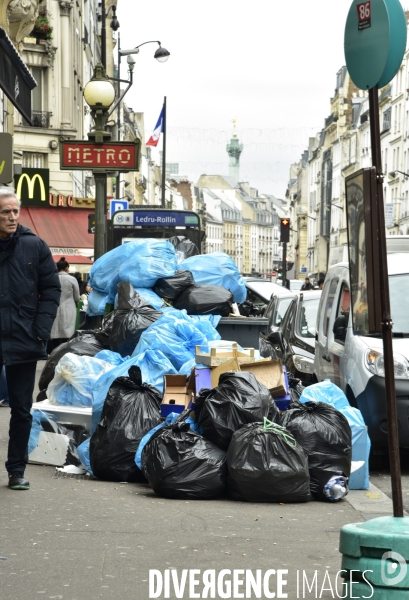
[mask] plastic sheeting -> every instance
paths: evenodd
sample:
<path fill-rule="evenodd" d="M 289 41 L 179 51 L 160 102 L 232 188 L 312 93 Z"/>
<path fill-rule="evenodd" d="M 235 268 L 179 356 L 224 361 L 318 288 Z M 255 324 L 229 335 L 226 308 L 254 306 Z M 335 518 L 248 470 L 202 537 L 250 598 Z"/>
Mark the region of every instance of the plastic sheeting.
<path fill-rule="evenodd" d="M 91 476 L 93 476 L 93 474 L 90 463 L 90 439 L 92 438 L 88 438 L 77 447 L 77 452 L 82 465 Z"/>
<path fill-rule="evenodd" d="M 168 498 L 203 500 L 217 498 L 225 492 L 226 476 L 226 454 L 214 444 L 190 429 L 190 425 L 185 422 L 178 422 L 157 431 L 146 445 L 142 454 L 142 470 L 152 488 L 158 495 Z"/>
<path fill-rule="evenodd" d="M 245 285 L 245 281 L 240 274 L 236 264 L 228 255 L 222 252 L 216 252 L 214 253 L 190 257 L 180 263 L 179 268 L 191 271 L 196 284 L 213 285 L 219 285 L 231 291 L 235 302 L 240 303 L 244 302 L 247 296 L 247 291 Z"/>
<path fill-rule="evenodd" d="M 71 353 L 69 353 L 61 358 L 55 370 L 55 375 L 47 389 L 47 397 L 53 403 L 76 406 L 92 406 L 92 389 L 94 384 L 100 376 L 113 368 L 113 365 L 101 360 L 91 357 L 80 357 Z"/>
<path fill-rule="evenodd" d="M 224 316 L 228 316 L 232 312 L 233 294 L 222 286 L 210 285 L 193 285 L 183 291 L 174 302 L 174 307 L 181 310 L 185 310 L 190 315 L 203 315 L 210 314 Z"/>
<path fill-rule="evenodd" d="M 203 390 L 196 399 L 195 408 L 195 419 L 197 423 L 203 430 L 203 435 L 222 449 L 227 450 L 234 432 L 250 422 L 262 422 L 265 417 L 270 417 L 272 421 L 277 419 L 279 412 L 267 387 L 260 383 L 251 372 L 228 372 L 221 375 L 219 381 L 219 386 L 211 390 Z"/>
<path fill-rule="evenodd" d="M 170 301 L 175 301 L 183 291 L 195 284 L 192 273 L 189 271 L 181 271 L 177 270 L 172 278 L 159 278 L 154 287 L 154 291 L 157 295 Z"/>
<path fill-rule="evenodd" d="M 68 353 L 75 354 L 81 356 L 88 356 L 93 357 L 107 346 L 96 339 L 95 331 L 85 331 L 83 332 L 76 332 L 76 337 L 73 338 L 57 347 L 50 355 L 43 368 L 39 381 L 39 390 L 46 390 L 51 381 L 54 377 L 56 367 L 61 358 Z"/>
<path fill-rule="evenodd" d="M 115 380 L 109 389 L 104 405 L 100 422 L 91 438 L 90 447 L 91 466 L 95 476 L 101 479 L 111 481 L 125 481 L 132 482 L 144 480 L 142 473 L 135 463 L 135 453 L 144 435 L 153 428 L 159 425 L 161 421 L 159 409 L 163 395 L 155 388 L 147 384 L 142 384 L 141 372 L 138 367 L 134 366 L 129 369 L 129 377 L 121 377 Z"/>
<path fill-rule="evenodd" d="M 286 429 L 276 424 L 264 421 L 264 423 L 249 423 L 234 433 L 227 452 L 228 476 L 227 484 L 229 495 L 236 500 L 254 502 L 305 502 L 311 500 L 308 460 L 304 451 Z"/>
<path fill-rule="evenodd" d="M 168 241 L 155 239 L 140 239 L 122 245 L 106 253 L 95 262 L 91 268 L 90 275 L 90 284 L 92 288 L 108 294 L 108 302 L 114 303 L 118 282 L 123 281 L 128 281 L 135 287 L 152 288 L 159 277 L 171 277 L 177 269 L 177 262 L 175 250 L 172 244 Z"/>
<path fill-rule="evenodd" d="M 293 402 L 288 410 L 280 414 L 280 424 L 286 427 L 306 452 L 308 456 L 311 492 L 315 499 L 325 500 L 324 488 L 333 475 L 343 475 L 349 478 L 351 467 L 352 441 L 350 425 L 343 414 L 332 406 L 321 402 L 308 402 L 304 404 Z"/>

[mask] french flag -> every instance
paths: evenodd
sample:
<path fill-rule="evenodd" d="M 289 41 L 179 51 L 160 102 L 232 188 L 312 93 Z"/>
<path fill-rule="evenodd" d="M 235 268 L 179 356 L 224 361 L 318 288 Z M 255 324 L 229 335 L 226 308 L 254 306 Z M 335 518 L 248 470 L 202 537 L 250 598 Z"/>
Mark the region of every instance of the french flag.
<path fill-rule="evenodd" d="M 152 134 L 148 141 L 146 142 L 146 146 L 155 146 L 155 148 L 158 144 L 161 132 L 163 132 L 164 111 L 164 107 L 163 106 L 159 117 L 159 118 Z"/>

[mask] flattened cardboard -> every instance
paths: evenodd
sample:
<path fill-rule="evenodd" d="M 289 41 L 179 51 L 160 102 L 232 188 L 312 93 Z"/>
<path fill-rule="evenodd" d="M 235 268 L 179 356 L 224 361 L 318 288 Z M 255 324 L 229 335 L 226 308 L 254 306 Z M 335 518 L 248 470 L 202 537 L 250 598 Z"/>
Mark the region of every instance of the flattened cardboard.
<path fill-rule="evenodd" d="M 249 353 L 239 351 L 237 348 L 237 343 L 231 343 L 231 351 L 230 346 L 222 347 L 214 347 L 210 348 L 210 353 L 202 352 L 201 347 L 196 345 L 196 352 L 195 359 L 198 364 L 202 364 L 214 367 L 219 366 L 228 361 L 236 357 L 239 363 L 246 363 L 254 361 L 254 348 L 243 349 L 249 351 Z"/>
<path fill-rule="evenodd" d="M 187 388 L 187 379 L 185 375 L 164 375 L 164 394 L 161 406 L 161 416 L 167 416 L 171 412 L 181 413 L 189 406 L 191 398 Z"/>
<path fill-rule="evenodd" d="M 254 362 L 240 365 L 240 370 L 245 371 L 252 372 L 260 383 L 262 383 L 267 387 L 274 398 L 279 398 L 286 395 L 288 391 L 286 388 L 284 375 L 281 360 L 264 359 Z"/>
<path fill-rule="evenodd" d="M 240 371 L 240 367 L 239 362 L 237 358 L 233 358 L 229 360 L 216 367 L 211 368 L 211 378 L 212 388 L 218 387 L 219 383 L 219 379 L 222 374 L 229 371 L 236 371 L 234 372 Z"/>

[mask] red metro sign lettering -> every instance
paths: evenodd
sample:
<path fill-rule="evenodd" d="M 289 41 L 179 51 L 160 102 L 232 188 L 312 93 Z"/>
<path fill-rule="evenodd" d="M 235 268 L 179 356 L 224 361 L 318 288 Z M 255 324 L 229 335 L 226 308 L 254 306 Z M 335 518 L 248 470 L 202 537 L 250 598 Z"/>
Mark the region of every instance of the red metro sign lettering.
<path fill-rule="evenodd" d="M 140 146 L 139 142 L 113 142 L 101 144 L 84 141 L 72 141 L 64 140 L 60 145 L 60 169 L 83 169 L 95 171 L 99 169 L 103 171 L 109 170 L 132 171 L 138 171 L 139 167 L 139 150 Z"/>

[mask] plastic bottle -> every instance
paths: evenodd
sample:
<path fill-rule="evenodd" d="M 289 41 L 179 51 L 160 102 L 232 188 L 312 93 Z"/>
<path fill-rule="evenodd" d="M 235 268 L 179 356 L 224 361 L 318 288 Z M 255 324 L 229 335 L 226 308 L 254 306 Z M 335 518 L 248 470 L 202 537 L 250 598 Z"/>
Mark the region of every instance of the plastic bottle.
<path fill-rule="evenodd" d="M 336 501 L 340 500 L 346 496 L 348 492 L 348 478 L 344 476 L 338 475 L 333 475 L 324 487 L 324 494 L 328 500 L 332 501 Z"/>

